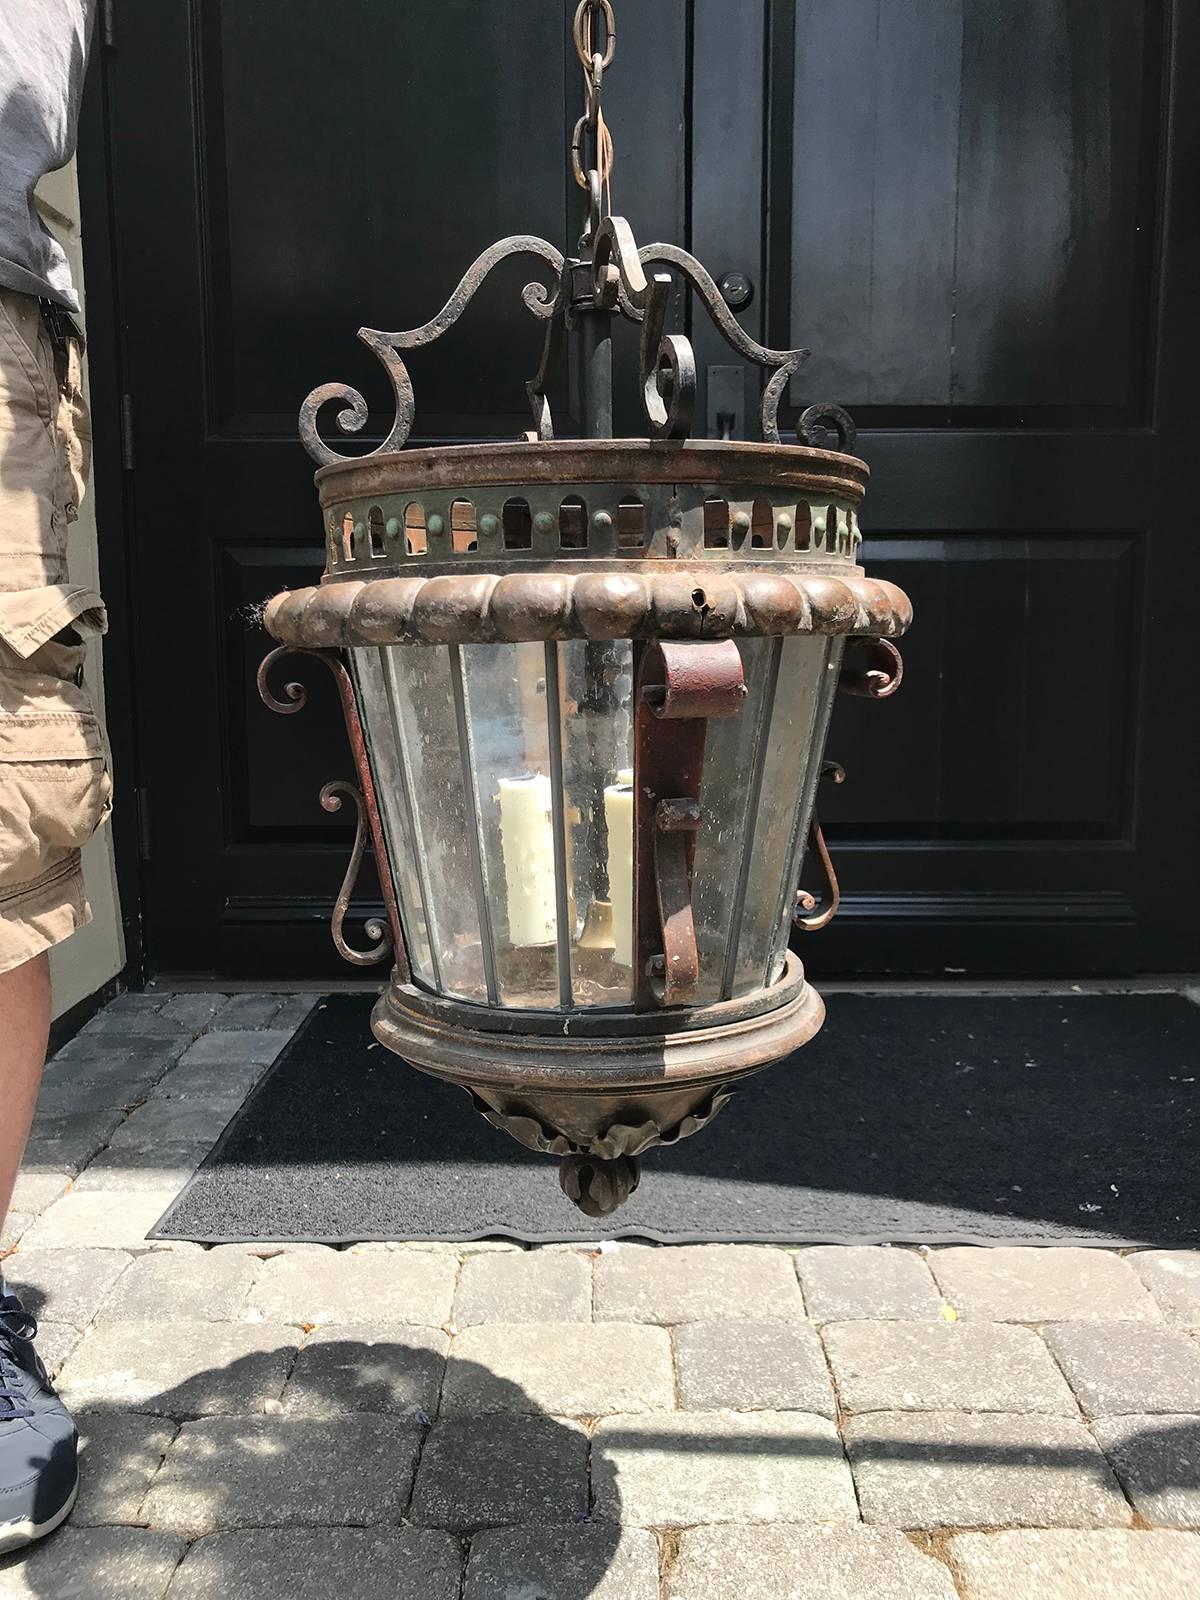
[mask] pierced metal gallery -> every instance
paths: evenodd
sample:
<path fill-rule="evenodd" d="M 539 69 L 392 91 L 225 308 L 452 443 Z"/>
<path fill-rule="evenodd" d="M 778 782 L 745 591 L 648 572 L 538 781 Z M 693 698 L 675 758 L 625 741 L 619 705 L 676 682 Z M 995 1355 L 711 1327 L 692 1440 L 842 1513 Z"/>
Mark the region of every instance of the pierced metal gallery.
<path fill-rule="evenodd" d="M 372 1016 L 376 1038 L 414 1066 L 468 1089 L 482 1115 L 532 1149 L 560 1157 L 563 1190 L 590 1216 L 609 1213 L 636 1187 L 640 1152 L 693 1134 L 724 1106 L 738 1080 L 801 1047 L 820 1029 L 825 1008 L 789 947 L 789 930 L 824 926 L 838 897 L 814 806 L 824 744 L 835 688 L 882 698 L 898 686 L 902 663 L 893 643 L 912 618 L 906 595 L 856 565 L 866 465 L 853 455 L 853 424 L 837 407 L 813 406 L 799 418 L 800 444 L 779 443 L 777 407 L 807 351 L 766 349 L 745 334 L 702 264 L 675 245 L 637 247 L 627 223 L 604 206 L 612 144 L 599 104 L 602 78 L 616 42 L 610 7 L 584 0 L 575 29 L 589 92 L 572 153 L 587 200 L 586 228 L 574 258 L 536 237 L 509 237 L 481 255 L 437 318 L 412 332 L 360 331 L 390 375 L 398 414 L 386 441 L 370 454 L 341 458 L 317 435 L 317 411 L 337 400 L 342 431 L 361 430 L 368 414 L 361 394 L 336 383 L 314 390 L 301 412 L 301 436 L 315 460 L 329 559 L 321 585 L 275 596 L 264 619 L 279 647 L 262 662 L 260 692 L 275 711 L 296 712 L 305 698 L 298 683 L 273 693 L 267 679 L 276 658 L 295 651 L 319 655 L 337 680 L 361 788 L 332 783 L 321 796 L 330 811 L 349 793 L 358 808 L 358 837 L 332 926 L 340 953 L 362 966 L 394 956 L 394 973 Z M 546 328 L 541 368 L 527 386 L 536 426 L 519 442 L 404 450 L 415 408 L 402 351 L 430 344 L 455 323 L 495 263 L 516 255 L 534 255 L 557 281 L 525 288 L 524 305 Z M 688 339 L 663 329 L 675 281 L 686 282 L 739 357 L 772 370 L 761 399 L 762 442 L 688 440 L 696 374 Z M 612 439 L 612 326 L 619 317 L 638 324 L 646 439 Z M 576 338 L 585 438 L 556 441 L 546 393 L 565 330 Z M 368 924 L 369 950 L 351 948 L 342 929 L 368 831 L 379 869 L 389 922 Z M 810 835 L 828 882 L 821 907 L 796 886 Z M 591 31 L 607 13 L 604 53 L 592 48 Z M 838 435 L 838 451 L 815 447 L 827 428 Z"/>

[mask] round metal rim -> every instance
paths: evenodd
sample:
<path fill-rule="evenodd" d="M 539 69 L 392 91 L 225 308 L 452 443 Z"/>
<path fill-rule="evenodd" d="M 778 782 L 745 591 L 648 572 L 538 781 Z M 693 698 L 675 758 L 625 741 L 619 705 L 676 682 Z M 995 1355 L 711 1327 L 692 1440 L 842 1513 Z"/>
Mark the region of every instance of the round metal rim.
<path fill-rule="evenodd" d="M 517 1090 L 527 1095 L 542 1091 L 586 1097 L 735 1080 L 771 1064 L 808 1042 L 821 1027 L 826 1012 L 822 999 L 811 986 L 803 982 L 790 1001 L 763 1013 L 720 1026 L 643 1035 L 570 1037 L 528 1033 L 509 1034 L 469 1027 L 409 1011 L 396 1000 L 392 990 L 384 991 L 372 1014 L 372 1029 L 378 1041 L 422 1071 L 469 1088 Z"/>
<path fill-rule="evenodd" d="M 629 1038 L 656 1035 L 667 1036 L 725 1026 L 773 1011 L 789 1003 L 806 986 L 802 961 L 788 950 L 784 970 L 774 984 L 745 997 L 677 1010 L 637 1011 L 631 1007 L 585 1008 L 569 1011 L 489 1007 L 429 992 L 411 983 L 398 983 L 394 974 L 387 991 L 398 1006 L 438 1023 L 484 1033 L 544 1035 L 558 1039 Z"/>
<path fill-rule="evenodd" d="M 856 504 L 863 498 L 870 469 L 859 457 L 809 446 L 709 440 L 667 441 L 604 439 L 494 443 L 412 448 L 327 464 L 314 474 L 323 508 L 375 494 L 480 486 L 527 485 L 537 483 L 640 482 L 789 487 L 833 493 Z"/>

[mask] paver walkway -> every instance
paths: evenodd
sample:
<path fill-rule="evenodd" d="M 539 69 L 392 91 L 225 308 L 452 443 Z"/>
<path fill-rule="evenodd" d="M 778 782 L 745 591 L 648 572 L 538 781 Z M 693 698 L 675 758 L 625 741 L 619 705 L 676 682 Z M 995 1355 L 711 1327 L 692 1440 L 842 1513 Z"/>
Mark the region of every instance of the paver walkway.
<path fill-rule="evenodd" d="M 243 1600 L 726 1600 L 1194 1600 L 1199 1594 L 1200 1484 L 1200 1253 L 1102 1250 L 696 1247 L 371 1244 L 349 1248 L 148 1244 L 145 1235 L 313 1003 L 306 997 L 125 996 L 89 1025 L 53 1062 L 6 1238 L 6 1272 L 42 1321 L 41 1346 L 82 1426 L 84 1486 L 71 1525 L 29 1555 L 0 1561 L 0 1599 Z"/>

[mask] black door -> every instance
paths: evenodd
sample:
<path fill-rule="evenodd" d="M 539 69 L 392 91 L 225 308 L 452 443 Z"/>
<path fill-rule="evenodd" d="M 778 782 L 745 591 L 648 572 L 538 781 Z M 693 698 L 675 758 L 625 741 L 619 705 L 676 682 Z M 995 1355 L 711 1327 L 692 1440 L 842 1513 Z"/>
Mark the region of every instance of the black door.
<path fill-rule="evenodd" d="M 866 563 L 908 589 L 918 609 L 899 697 L 839 706 L 829 744 L 851 776 L 824 804 L 847 895 L 840 919 L 804 953 L 816 971 L 1086 972 L 1194 967 L 1190 908 L 1200 883 L 1187 597 L 1200 576 L 1190 522 L 1196 432 L 1184 383 L 1197 358 L 1196 114 L 1176 86 L 1200 65 L 1198 19 L 1166 0 L 839 0 L 618 0 L 619 52 L 604 91 L 618 146 L 613 198 L 640 236 L 686 242 L 716 273 L 743 272 L 753 291 L 742 320 L 769 344 L 813 346 L 792 400 L 834 399 L 853 410 L 874 476 L 864 514 Z M 255 700 L 252 673 L 266 645 L 253 606 L 282 585 L 313 581 L 322 546 L 307 460 L 294 438 L 297 402 L 315 382 L 345 378 L 385 401 L 355 328 L 412 326 L 436 311 L 476 252 L 508 231 L 573 240 L 579 204 L 563 151 L 583 93 L 564 0 L 346 0 L 334 10 L 313 0 L 117 0 L 93 82 L 83 148 L 89 275 L 112 290 L 121 337 L 100 386 L 128 396 L 124 471 L 129 607 L 137 749 L 122 792 L 142 792 L 142 915 L 150 968 L 285 975 L 337 970 L 323 921 L 344 866 L 345 830 L 316 804 L 321 783 L 350 771 L 332 694 L 314 672 L 309 710 L 293 721 L 272 718 Z M 520 408 L 538 334 L 511 312 L 516 282 L 499 275 L 468 318 L 413 368 L 420 408 L 413 439 L 511 437 L 528 425 Z M 711 412 L 739 408 L 730 354 L 694 327 Z M 100 477 L 102 527 L 118 501 L 113 462 Z"/>

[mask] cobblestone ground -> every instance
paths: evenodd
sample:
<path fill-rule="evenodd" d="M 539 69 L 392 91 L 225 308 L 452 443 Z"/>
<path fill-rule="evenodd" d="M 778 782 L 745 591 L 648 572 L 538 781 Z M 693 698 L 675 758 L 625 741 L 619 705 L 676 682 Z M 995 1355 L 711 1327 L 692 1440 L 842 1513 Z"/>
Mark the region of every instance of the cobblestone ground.
<path fill-rule="evenodd" d="M 0 1599 L 279 1600 L 336 1593 L 340 1600 L 677 1600 L 1194 1600 L 1200 1589 L 1200 1395 L 1200 1253 L 1102 1250 L 558 1246 L 371 1244 L 351 1248 L 155 1245 L 144 1236 L 314 1002 L 297 996 L 125 996 L 94 1021 L 53 1061 L 4 1244 L 7 1273 L 42 1321 L 41 1347 L 79 1421 L 84 1442 L 82 1494 L 70 1525 L 29 1555 L 0 1561 Z"/>

